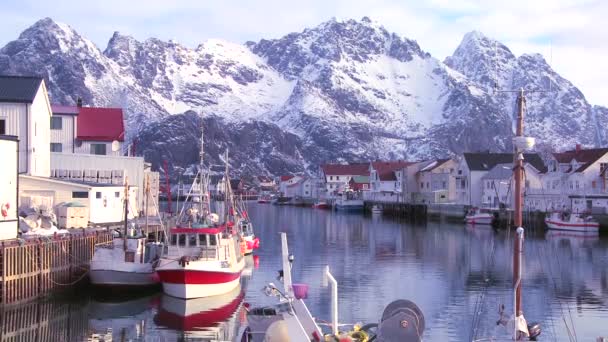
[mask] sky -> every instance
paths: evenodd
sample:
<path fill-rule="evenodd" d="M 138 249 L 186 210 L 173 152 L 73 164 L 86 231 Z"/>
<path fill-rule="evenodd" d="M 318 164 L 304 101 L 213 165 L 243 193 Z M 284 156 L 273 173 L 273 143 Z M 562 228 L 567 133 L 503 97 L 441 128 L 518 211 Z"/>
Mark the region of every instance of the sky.
<path fill-rule="evenodd" d="M 23 0 L 4 0 L 0 14 L 0 47 L 18 37 L 19 33 L 41 18 L 47 17 L 68 24 L 103 50 L 115 30 L 140 40 L 153 37 L 165 40 L 171 39 L 193 48 L 211 37 L 236 42 L 256 41 L 265 38 L 278 38 L 286 34 L 315 26 L 334 17 L 338 19 L 358 19 L 367 16 L 385 26 L 387 30 L 417 41 L 421 48 L 441 60 L 452 54 L 466 32 L 477 30 L 505 44 L 517 55 L 525 53 L 541 53 L 554 69 L 580 89 L 591 104 L 608 105 L 608 68 L 604 64 L 608 56 L 608 0 L 425 0 L 317 0 L 299 1 L 277 0 L 109 0 L 103 1 L 61 0 L 45 1 Z"/>

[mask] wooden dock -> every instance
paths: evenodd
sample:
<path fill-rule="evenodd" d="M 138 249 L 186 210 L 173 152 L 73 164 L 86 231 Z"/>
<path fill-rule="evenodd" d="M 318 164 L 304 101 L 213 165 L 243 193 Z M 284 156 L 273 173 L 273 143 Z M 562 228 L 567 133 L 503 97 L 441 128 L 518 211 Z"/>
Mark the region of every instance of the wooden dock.
<path fill-rule="evenodd" d="M 371 201 L 364 201 L 364 207 L 366 212 L 371 212 L 371 208 L 374 206 L 379 206 L 382 210 L 383 214 L 389 216 L 405 218 L 415 220 L 426 219 L 427 215 L 427 206 L 422 204 L 415 204 L 400 202 L 393 202 Z"/>
<path fill-rule="evenodd" d="M 54 290 L 70 287 L 86 277 L 96 244 L 106 243 L 112 240 L 112 234 L 108 231 L 100 231 L 88 232 L 84 230 L 82 232 L 55 236 L 24 240 L 13 240 L 1 242 L 0 251 L 0 297 L 2 305 L 22 302 L 48 295 Z"/>

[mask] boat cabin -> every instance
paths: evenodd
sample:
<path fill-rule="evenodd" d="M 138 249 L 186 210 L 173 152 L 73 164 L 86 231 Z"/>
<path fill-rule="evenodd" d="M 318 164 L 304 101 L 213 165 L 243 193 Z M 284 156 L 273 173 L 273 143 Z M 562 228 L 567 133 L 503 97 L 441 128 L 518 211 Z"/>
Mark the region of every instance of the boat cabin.
<path fill-rule="evenodd" d="M 227 240 L 230 236 L 227 226 L 224 225 L 216 227 L 196 228 L 173 228 L 170 232 L 168 255 L 186 255 L 191 257 L 207 259 L 216 259 L 223 257 L 230 253 L 228 248 L 229 244 Z M 220 255 L 220 252 L 226 254 L 226 255 Z"/>

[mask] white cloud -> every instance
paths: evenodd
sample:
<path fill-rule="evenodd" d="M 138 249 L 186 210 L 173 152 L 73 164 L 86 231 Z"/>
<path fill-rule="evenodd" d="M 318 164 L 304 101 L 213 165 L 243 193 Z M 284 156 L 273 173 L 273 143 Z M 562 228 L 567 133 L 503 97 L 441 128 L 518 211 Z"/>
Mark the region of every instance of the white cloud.
<path fill-rule="evenodd" d="M 606 80 L 608 76 L 608 68 L 603 67 L 604 60 L 608 55 L 608 31 L 605 27 L 605 16 L 608 12 L 608 1 L 586 0 L 464 0 L 460 1 L 442 0 L 430 0 L 423 2 L 412 0 L 378 0 L 374 1 L 350 0 L 318 0 L 291 2 L 276 0 L 237 1 L 233 0 L 214 1 L 184 0 L 173 1 L 159 0 L 135 1 L 113 0 L 84 2 L 73 0 L 38 1 L 32 0 L 9 0 L 15 3 L 6 3 L 0 16 L 0 45 L 9 41 L 37 19 L 48 16 L 71 25 L 83 35 L 91 39 L 103 49 L 112 33 L 117 30 L 140 39 L 156 37 L 166 40 L 173 39 L 190 46 L 195 46 L 209 38 L 218 38 L 240 42 L 265 38 L 274 38 L 315 25 L 332 17 L 357 19 L 368 16 L 384 25 L 388 30 L 418 41 L 422 48 L 440 59 L 450 55 L 460 42 L 464 33 L 475 29 L 504 42 L 517 54 L 537 52 L 544 54 L 547 61 L 551 60 L 549 44 L 553 46 L 553 68 L 578 86 L 591 103 L 608 105 Z"/>

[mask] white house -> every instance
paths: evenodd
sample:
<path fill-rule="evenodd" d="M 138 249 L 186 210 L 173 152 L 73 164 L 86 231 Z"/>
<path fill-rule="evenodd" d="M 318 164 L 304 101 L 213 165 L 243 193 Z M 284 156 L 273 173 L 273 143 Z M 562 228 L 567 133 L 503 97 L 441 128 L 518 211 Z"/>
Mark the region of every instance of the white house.
<path fill-rule="evenodd" d="M 88 221 L 92 224 L 114 224 L 124 221 L 124 186 L 112 184 L 104 184 L 70 181 L 66 181 L 58 179 L 20 175 L 19 180 L 20 193 L 21 197 L 34 196 L 41 196 L 51 198 L 54 208 L 63 203 L 72 202 L 77 202 L 84 205 L 89 208 L 89 217 Z M 135 199 L 138 190 L 136 186 L 129 186 L 129 218 L 133 218 L 139 212 L 138 203 Z"/>
<path fill-rule="evenodd" d="M 476 153 L 464 153 L 458 165 L 455 176 L 456 194 L 456 204 L 481 206 L 483 193 L 482 178 L 493 168 L 498 164 L 504 164 L 513 163 L 514 154 L 508 153 L 499 153 L 480 152 Z M 544 172 L 546 169 L 544 163 L 538 154 L 534 153 L 524 154 L 524 160 L 540 172 Z"/>
<path fill-rule="evenodd" d="M 402 194 L 403 186 L 403 182 L 405 178 L 405 174 L 402 170 L 415 163 L 402 161 L 391 161 L 387 162 L 381 161 L 377 161 L 369 164 L 370 182 L 371 189 L 368 195 L 372 200 L 394 202 L 404 201 Z"/>
<path fill-rule="evenodd" d="M 293 197 L 298 195 L 299 191 L 296 185 L 302 181 L 304 177 L 298 176 L 280 176 L 279 190 L 282 194 L 282 196 L 287 197 Z"/>
<path fill-rule="evenodd" d="M 414 202 L 419 203 L 456 203 L 456 174 L 459 162 L 455 159 L 440 159 L 429 162 L 416 173 L 415 183 L 417 191 Z"/>
<path fill-rule="evenodd" d="M 3 156 L 2 161 L 3 165 L 0 169 L 0 240 L 12 239 L 17 237 L 18 231 L 18 161 L 19 153 L 18 148 L 19 142 L 17 136 L 0 135 L 0 155 Z"/>
<path fill-rule="evenodd" d="M 79 99 L 78 106 L 52 105 L 52 111 L 53 115 L 50 122 L 51 136 L 50 152 L 121 156 L 123 154 L 124 134 L 123 112 L 121 108 L 83 107 Z"/>
<path fill-rule="evenodd" d="M 496 164 L 489 172 L 482 177 L 481 185 L 482 187 L 482 206 L 487 207 L 497 208 L 503 205 L 509 208 L 514 208 L 514 193 L 515 185 L 513 179 L 513 163 Z M 541 172 L 529 163 L 524 163 L 524 198 L 528 199 L 527 195 L 542 187 Z M 529 206 L 524 203 L 526 208 Z"/>
<path fill-rule="evenodd" d="M 326 197 L 330 197 L 336 194 L 342 193 L 342 192 L 353 176 L 369 176 L 369 163 L 352 163 L 350 164 L 325 164 L 321 166 L 321 171 L 325 186 L 324 192 Z"/>
<path fill-rule="evenodd" d="M 576 211 L 593 211 L 599 213 L 605 213 L 608 209 L 608 148 L 583 149 L 579 144 L 576 149 L 553 154 L 551 159 L 548 163 L 548 171 L 542 176 L 542 188 L 528 196 L 530 206 L 538 210 L 555 210 L 567 208 Z"/>
<path fill-rule="evenodd" d="M 25 174 L 46 177 L 50 176 L 50 161 L 49 150 L 50 142 L 49 121 L 52 113 L 44 80 L 39 77 L 7 76 L 0 76 L 0 135 L 11 135 L 19 137 L 19 174 Z"/>

